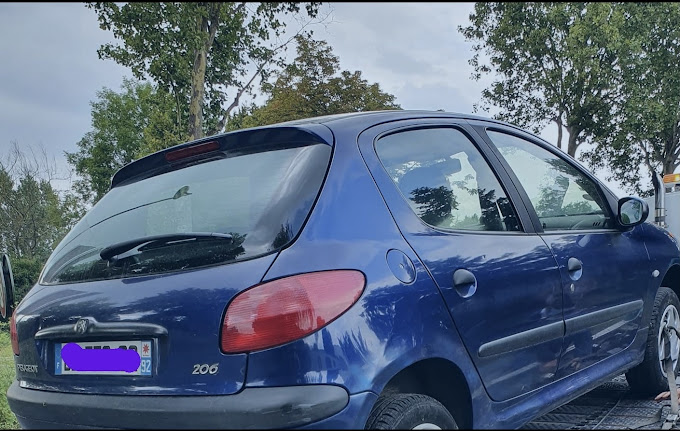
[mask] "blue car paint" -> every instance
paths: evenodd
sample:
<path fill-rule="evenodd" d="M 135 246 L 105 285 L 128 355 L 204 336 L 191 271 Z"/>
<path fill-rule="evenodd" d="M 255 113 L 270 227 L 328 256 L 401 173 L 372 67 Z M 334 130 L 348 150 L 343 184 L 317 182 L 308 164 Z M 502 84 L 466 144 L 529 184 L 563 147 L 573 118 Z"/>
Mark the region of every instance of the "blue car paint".
<path fill-rule="evenodd" d="M 468 382 L 477 391 L 481 390 L 480 382 L 460 342 L 457 338 L 450 316 L 435 285 L 416 256 L 401 236 L 363 163 L 356 147 L 337 145 L 328 178 L 318 202 L 300 237 L 292 246 L 281 252 L 264 281 L 303 271 L 301 263 L 308 272 L 332 266 L 339 268 L 361 268 L 369 275 L 365 292 L 359 302 L 329 326 L 303 339 L 278 348 L 251 353 L 248 361 L 247 386 L 282 386 L 306 383 L 326 383 L 341 384 L 352 393 L 371 391 L 378 394 L 392 376 L 413 363 L 430 358 L 447 358 L 469 374 Z M 386 254 L 391 248 L 403 251 L 415 265 L 416 281 L 409 285 L 402 284 L 389 269 Z M 366 418 L 347 416 L 347 427 L 362 427 Z M 337 241 L 339 235 L 349 237 L 349 241 Z M 360 208 L 348 211 L 357 202 L 361 203 Z M 352 138 L 339 135 L 336 140 Z"/>
<path fill-rule="evenodd" d="M 481 344 L 539 324 L 558 322 L 562 309 L 561 297 L 555 294 L 547 312 L 533 322 L 526 312 L 535 313 L 548 294 L 565 287 L 559 250 L 571 241 L 568 235 L 544 244 L 527 224 L 528 214 L 520 202 L 514 202 L 527 234 L 494 235 L 445 234 L 425 226 L 407 206 L 374 157 L 365 151 L 379 130 L 393 128 L 399 121 L 409 125 L 458 122 L 465 129 L 463 117 L 449 114 L 394 111 L 311 120 L 322 125 L 300 121 L 287 124 L 308 127 L 334 146 L 330 169 L 320 195 L 299 237 L 281 252 L 250 260 L 210 268 L 129 279 L 100 281 L 60 286 L 36 286 L 17 309 L 21 362 L 33 360 L 41 364 L 37 376 L 17 371 L 17 376 L 27 388 L 55 391 L 119 394 L 232 394 L 246 387 L 290 386 L 304 384 L 331 384 L 345 387 L 351 395 L 345 409 L 308 427 L 316 428 L 363 428 L 374 402 L 391 379 L 410 365 L 429 360 L 445 360 L 464 377 L 466 387 L 452 389 L 469 393 L 473 428 L 514 428 L 593 388 L 642 361 L 647 332 L 638 326 L 651 314 L 651 302 L 664 274 L 674 265 L 680 265 L 677 247 L 665 232 L 647 223 L 623 234 L 627 241 L 638 241 L 648 270 L 659 269 L 660 276 L 626 288 L 631 291 L 622 298 L 606 297 L 617 303 L 640 296 L 645 305 L 642 315 L 631 316 L 618 352 L 605 359 L 597 355 L 575 374 L 559 373 L 542 381 L 527 375 L 527 384 L 518 379 L 503 389 L 502 376 L 515 370 L 519 361 L 536 366 L 536 352 L 519 352 L 509 361 L 479 361 L 476 350 Z M 236 293 L 259 282 L 299 273 L 330 269 L 361 269 L 367 277 L 367 287 L 357 303 L 328 326 L 304 338 L 284 345 L 248 354 L 228 355 L 220 353 L 217 340 L 225 306 Z M 155 372 L 171 380 L 159 387 L 142 377 L 132 377 L 123 384 L 115 377 L 58 379 L 48 373 L 49 344 L 31 337 L 39 329 L 70 321 L 84 314 L 101 321 L 137 320 L 164 324 L 173 343 L 182 342 L 199 350 L 185 355 L 174 355 Z M 451 286 L 449 266 L 475 267 L 480 285 L 524 278 L 534 286 L 550 279 L 543 291 L 518 301 L 516 292 L 500 292 L 499 302 L 506 301 L 505 309 L 484 310 L 495 306 L 488 292 L 478 291 L 469 298 L 462 298 Z M 398 250 L 412 262 L 416 280 L 408 284 L 400 281 L 390 267 L 387 255 L 390 250 Z M 225 372 L 219 380 L 191 376 L 190 370 L 197 357 L 206 357 L 205 362 L 218 361 Z M 561 357 L 570 340 L 551 343 L 551 357 Z M 160 355 L 169 353 L 167 340 L 160 339 Z M 479 304 L 467 311 L 464 299 L 474 299 Z M 517 192 L 505 183 L 507 194 L 516 201 Z M 208 343 L 190 343 L 206 334 L 210 337 Z M 492 260 L 505 254 L 506 266 Z M 478 146 L 484 144 L 467 128 Z M 497 324 L 504 316 L 509 327 Z M 574 242 L 588 236 L 575 234 Z M 471 241 L 456 248 L 454 242 Z M 494 248 L 483 254 L 484 244 Z M 625 276 L 620 283 L 635 281 Z M 523 317 L 513 322 L 510 314 Z M 480 272 L 485 267 L 494 275 Z"/>
<path fill-rule="evenodd" d="M 199 270 L 130 278 L 97 281 L 58 286 L 44 286 L 28 300 L 23 302 L 16 315 L 22 317 L 18 324 L 21 363 L 41 363 L 37 374 L 19 373 L 25 388 L 80 393 L 157 395 L 231 394 L 243 389 L 247 354 L 225 355 L 219 351 L 218 336 L 225 307 L 231 298 L 246 287 L 258 283 L 266 270 L 276 258 L 274 254 L 233 265 L 222 265 Z M 138 376 L 97 376 L 95 380 L 90 376 L 55 376 L 48 365 L 53 362 L 53 343 L 42 340 L 34 340 L 33 335 L 40 329 L 71 322 L 85 316 L 91 317 L 100 322 L 140 321 L 158 324 L 166 328 L 171 337 L 158 337 L 152 377 Z M 209 375 L 191 376 L 192 368 L 199 359 L 210 364 L 219 363 L 221 380 Z M 202 336 L 206 342 L 196 342 Z"/>
<path fill-rule="evenodd" d="M 651 260 L 651 270 L 660 271 L 660 278 L 669 271 L 672 266 L 677 268 L 680 263 L 680 256 L 674 251 L 672 246 L 669 246 L 669 242 L 677 247 L 680 243 L 680 239 L 673 237 L 668 231 L 648 222 L 643 224 L 645 239 L 645 245 Z"/>
<path fill-rule="evenodd" d="M 589 231 L 585 229 L 578 233 L 564 232 L 543 232 L 541 236 L 552 252 L 559 266 L 562 280 L 563 317 L 567 325 L 556 378 L 561 378 L 595 363 L 628 346 L 633 340 L 642 322 L 643 304 L 653 283 L 650 266 L 649 255 L 645 246 L 643 226 L 639 225 L 625 232 L 613 228 Z M 619 304 L 629 304 L 630 312 L 613 319 L 577 331 L 570 330 L 568 322 Z M 515 128 L 506 128 L 505 132 L 516 135 L 541 147 L 557 155 L 557 150 L 551 145 Z M 486 131 L 491 128 L 498 130 L 497 126 L 471 120 L 469 122 L 481 138 L 494 150 L 494 146 Z M 617 201 L 606 187 L 601 187 L 602 196 L 613 208 L 611 216 L 615 216 Z M 585 176 L 598 183 L 597 179 L 574 159 L 563 155 L 565 161 L 581 169 Z M 578 259 L 582 264 L 582 269 L 571 274 L 568 270 L 569 259 Z M 539 220 L 534 218 L 532 222 L 537 229 L 541 229 Z M 513 183 L 520 184 L 514 175 L 509 171 Z M 524 202 L 528 202 L 528 196 L 520 189 Z M 496 152 L 499 161 L 503 165 L 501 153 Z M 627 268 L 627 271 L 618 271 L 617 268 Z M 503 170 L 509 170 L 509 166 L 504 165 Z"/>
<path fill-rule="evenodd" d="M 555 234 L 542 236 L 553 251 L 559 263 L 563 281 L 564 315 L 565 320 L 621 304 L 640 301 L 640 307 L 632 309 L 630 313 L 565 336 L 563 351 L 558 377 L 562 377 L 607 358 L 613 353 L 623 350 L 632 342 L 642 322 L 642 301 L 649 289 L 652 279 L 648 257 L 645 249 L 641 226 L 637 226 L 628 232 L 609 232 L 574 234 Z M 583 261 L 583 274 L 579 280 L 571 280 L 567 270 L 567 260 L 571 257 L 575 257 Z M 621 272 L 615 268 L 628 268 Z"/>
<path fill-rule="evenodd" d="M 440 288 L 468 352 L 471 356 L 492 399 L 505 400 L 545 385 L 553 380 L 562 348 L 562 337 L 524 349 L 496 356 L 479 357 L 477 352 L 483 343 L 548 324 L 562 324 L 562 305 L 560 277 L 554 257 L 539 236 L 515 232 L 444 232 L 428 226 L 419 219 L 393 185 L 391 180 L 380 164 L 372 145 L 375 136 L 404 124 L 388 124 L 377 128 L 370 134 L 362 134 L 360 141 L 362 152 L 403 234 L 425 263 Z M 471 271 L 477 279 L 478 290 L 469 298 L 463 297 L 453 286 L 453 271 L 461 268 Z M 459 122 L 441 122 L 435 124 L 463 127 Z M 522 314 L 508 312 L 508 310 L 523 310 Z"/>

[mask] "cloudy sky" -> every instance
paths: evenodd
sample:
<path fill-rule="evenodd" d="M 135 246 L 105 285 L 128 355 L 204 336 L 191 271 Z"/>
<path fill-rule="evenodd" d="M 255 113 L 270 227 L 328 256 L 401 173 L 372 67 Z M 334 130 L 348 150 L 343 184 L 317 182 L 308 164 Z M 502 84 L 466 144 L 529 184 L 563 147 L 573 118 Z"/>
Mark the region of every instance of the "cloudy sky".
<path fill-rule="evenodd" d="M 113 41 L 112 34 L 99 28 L 95 13 L 80 3 L 0 3 L 0 158 L 5 155 L 12 141 L 18 141 L 21 145 L 44 146 L 63 171 L 69 168 L 62 153 L 77 150 L 76 143 L 90 128 L 90 103 L 102 87 L 119 90 L 123 77 L 132 75 L 127 69 L 110 60 L 99 60 L 96 51 L 101 44 Z M 399 104 L 405 109 L 442 109 L 452 112 L 473 113 L 473 103 L 479 102 L 482 89 L 491 82 L 491 78 L 474 81 L 470 79 L 472 68 L 467 62 L 472 55 L 471 45 L 457 30 L 459 25 L 466 25 L 474 3 L 335 3 L 323 10 L 331 13 L 326 25 L 314 27 L 314 35 L 329 42 L 343 69 L 360 70 L 366 80 L 379 83 L 384 90 L 395 95 Z M 551 142 L 556 142 L 556 128 L 548 126 L 541 136 Z M 620 195 L 625 194 L 616 183 L 607 182 Z M 604 179 L 604 173 L 598 172 L 598 176 Z"/>

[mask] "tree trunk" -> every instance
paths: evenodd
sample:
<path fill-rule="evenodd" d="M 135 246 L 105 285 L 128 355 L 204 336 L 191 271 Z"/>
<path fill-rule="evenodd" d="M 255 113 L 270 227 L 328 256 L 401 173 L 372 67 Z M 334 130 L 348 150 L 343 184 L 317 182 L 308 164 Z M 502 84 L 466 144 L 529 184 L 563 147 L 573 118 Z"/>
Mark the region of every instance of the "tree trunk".
<path fill-rule="evenodd" d="M 558 129 L 557 146 L 560 150 L 562 147 L 563 126 L 562 123 L 562 112 L 560 112 L 559 115 L 556 120 L 553 120 L 557 123 Z"/>
<path fill-rule="evenodd" d="M 208 53 L 214 41 L 220 22 L 220 13 L 223 3 L 215 3 L 207 4 L 207 16 L 201 19 L 199 26 L 200 31 L 206 34 L 206 38 L 203 44 L 196 49 L 194 59 L 192 75 L 190 107 L 189 108 L 189 134 L 191 140 L 198 139 L 204 137 L 203 123 L 203 106 L 205 90 L 205 78 Z M 243 3 L 239 8 L 246 7 Z"/>
<path fill-rule="evenodd" d="M 580 133 L 568 128 L 568 131 L 569 135 L 568 140 L 567 153 L 571 156 L 575 158 L 575 154 L 579 144 L 578 141 L 578 136 Z"/>
<path fill-rule="evenodd" d="M 207 57 L 207 50 L 204 45 L 200 48 L 196 50 L 192 75 L 191 92 L 191 98 L 189 110 L 189 132 L 190 140 L 199 139 L 203 137 L 203 113 L 204 87 Z"/>

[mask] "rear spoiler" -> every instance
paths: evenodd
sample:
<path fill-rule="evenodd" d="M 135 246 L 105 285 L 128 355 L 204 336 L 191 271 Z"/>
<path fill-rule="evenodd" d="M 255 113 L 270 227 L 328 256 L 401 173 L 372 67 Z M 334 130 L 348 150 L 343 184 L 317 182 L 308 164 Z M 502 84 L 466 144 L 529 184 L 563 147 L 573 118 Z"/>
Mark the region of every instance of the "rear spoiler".
<path fill-rule="evenodd" d="M 321 143 L 333 146 L 333 135 L 329 128 L 321 124 L 311 123 L 305 125 L 287 126 L 268 126 L 241 130 L 200 139 L 171 147 L 152 154 L 127 164 L 118 170 L 111 179 L 111 189 L 122 184 L 149 177 L 168 170 L 177 164 L 172 157 L 166 157 L 167 153 L 180 153 L 180 150 L 205 144 L 216 143 L 214 152 L 240 152 L 247 153 L 256 149 L 260 150 L 268 148 L 286 147 L 296 143 L 300 144 Z"/>

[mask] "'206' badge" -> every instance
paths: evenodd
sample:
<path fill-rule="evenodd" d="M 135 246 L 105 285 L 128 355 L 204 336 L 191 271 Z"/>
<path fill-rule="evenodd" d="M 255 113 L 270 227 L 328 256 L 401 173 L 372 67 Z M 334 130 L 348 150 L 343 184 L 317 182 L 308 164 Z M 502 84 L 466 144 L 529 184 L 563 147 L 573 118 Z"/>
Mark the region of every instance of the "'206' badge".
<path fill-rule="evenodd" d="M 207 364 L 194 364 L 193 366 L 193 370 L 192 374 L 196 374 L 203 375 L 207 374 L 214 375 L 218 373 L 218 370 L 219 364 L 217 363 L 211 365 Z"/>

